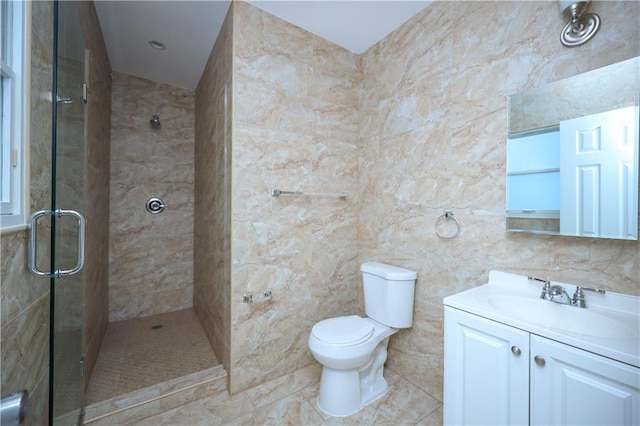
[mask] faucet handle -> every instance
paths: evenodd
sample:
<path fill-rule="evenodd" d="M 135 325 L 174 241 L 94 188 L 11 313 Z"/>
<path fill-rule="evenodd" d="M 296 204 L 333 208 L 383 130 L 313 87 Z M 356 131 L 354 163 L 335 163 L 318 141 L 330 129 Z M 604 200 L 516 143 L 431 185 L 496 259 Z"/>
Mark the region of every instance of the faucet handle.
<path fill-rule="evenodd" d="M 548 280 L 546 280 L 531 276 L 527 276 L 529 281 L 534 281 L 544 283 L 542 291 L 540 298 L 542 299 L 546 299 L 548 295 L 551 288 L 551 282 Z"/>
<path fill-rule="evenodd" d="M 605 294 L 606 292 L 605 290 L 601 289 L 584 287 L 580 286 L 576 286 L 576 289 L 572 300 L 572 304 L 579 307 L 584 308 L 586 307 L 585 299 L 584 295 L 584 291 L 588 291 L 595 292 L 601 294 Z"/>
<path fill-rule="evenodd" d="M 534 281 L 544 283 L 545 286 L 550 286 L 550 281 L 535 277 L 531 276 L 528 276 L 528 280 L 530 281 Z"/>
<path fill-rule="evenodd" d="M 604 295 L 606 292 L 606 290 L 602 289 L 595 288 L 591 288 L 579 286 L 577 286 L 576 289 L 576 293 L 580 292 L 581 293 L 584 291 L 589 291 Z"/>

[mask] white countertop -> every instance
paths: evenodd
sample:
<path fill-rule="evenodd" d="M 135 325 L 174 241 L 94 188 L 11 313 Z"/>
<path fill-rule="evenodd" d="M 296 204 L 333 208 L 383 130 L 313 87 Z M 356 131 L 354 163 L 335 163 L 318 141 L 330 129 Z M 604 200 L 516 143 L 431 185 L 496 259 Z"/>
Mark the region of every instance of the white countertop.
<path fill-rule="evenodd" d="M 640 368 L 640 297 L 610 292 L 602 295 L 585 291 L 586 308 L 575 307 L 541 299 L 542 283 L 529 280 L 524 276 L 495 271 L 491 271 L 487 284 L 444 298 L 443 305 L 455 308 L 582 349 Z M 573 295 L 576 285 L 555 282 L 551 285 L 562 285 L 569 295 Z"/>

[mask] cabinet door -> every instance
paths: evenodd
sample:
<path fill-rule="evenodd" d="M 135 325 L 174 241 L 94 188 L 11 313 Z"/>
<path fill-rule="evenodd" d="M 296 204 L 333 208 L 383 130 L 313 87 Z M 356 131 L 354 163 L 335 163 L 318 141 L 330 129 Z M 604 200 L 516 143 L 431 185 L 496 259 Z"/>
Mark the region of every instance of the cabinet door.
<path fill-rule="evenodd" d="M 532 334 L 531 341 L 531 425 L 640 425 L 640 369 Z"/>
<path fill-rule="evenodd" d="M 528 423 L 529 415 L 529 333 L 449 307 L 445 307 L 444 386 L 444 424 L 449 425 L 471 425 L 475 424 L 492 425 L 519 425 Z"/>

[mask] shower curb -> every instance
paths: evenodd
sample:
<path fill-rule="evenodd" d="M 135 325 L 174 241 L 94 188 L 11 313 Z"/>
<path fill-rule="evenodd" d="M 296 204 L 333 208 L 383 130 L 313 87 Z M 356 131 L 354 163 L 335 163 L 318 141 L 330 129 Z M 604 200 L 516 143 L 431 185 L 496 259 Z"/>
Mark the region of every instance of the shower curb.
<path fill-rule="evenodd" d="M 216 393 L 225 390 L 227 386 L 227 374 L 221 365 L 215 367 L 135 391 L 104 401 L 89 405 L 85 409 L 85 419 L 84 424 L 97 426 L 101 425 L 130 424 L 171 409 Z"/>

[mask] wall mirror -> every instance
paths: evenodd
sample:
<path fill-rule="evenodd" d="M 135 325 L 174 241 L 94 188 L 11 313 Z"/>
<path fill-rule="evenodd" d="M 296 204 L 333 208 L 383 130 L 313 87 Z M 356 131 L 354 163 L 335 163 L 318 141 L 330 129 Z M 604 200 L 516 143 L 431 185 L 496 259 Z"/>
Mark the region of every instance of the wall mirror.
<path fill-rule="evenodd" d="M 638 240 L 638 198 L 640 74 L 640 57 L 618 63 L 510 96 L 508 100 L 509 119 L 507 145 L 506 190 L 506 231 L 633 240 Z"/>

